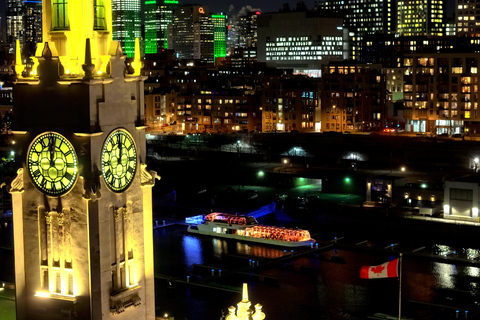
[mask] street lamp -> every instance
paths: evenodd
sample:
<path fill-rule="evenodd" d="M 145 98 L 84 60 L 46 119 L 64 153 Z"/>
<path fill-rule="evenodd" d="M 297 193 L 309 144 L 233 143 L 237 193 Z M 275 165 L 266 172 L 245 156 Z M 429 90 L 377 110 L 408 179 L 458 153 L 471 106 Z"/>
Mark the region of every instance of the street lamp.
<path fill-rule="evenodd" d="M 237 149 L 238 157 L 240 157 L 240 145 L 241 141 L 239 140 L 237 140 Z"/>
<path fill-rule="evenodd" d="M 287 168 L 288 160 L 286 159 L 284 159 L 283 162 L 285 166 L 285 174 L 287 172 Z"/>

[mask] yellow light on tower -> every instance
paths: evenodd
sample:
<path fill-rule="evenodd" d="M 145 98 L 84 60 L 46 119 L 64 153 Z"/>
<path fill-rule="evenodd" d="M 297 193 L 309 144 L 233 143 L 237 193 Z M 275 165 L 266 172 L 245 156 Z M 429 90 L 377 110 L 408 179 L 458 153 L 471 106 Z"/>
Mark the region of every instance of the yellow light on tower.
<path fill-rule="evenodd" d="M 22 74 L 25 68 L 25 67 L 22 63 L 21 55 L 20 42 L 17 38 L 16 43 L 15 52 L 16 56 L 15 61 L 15 72 L 19 78 L 22 78 Z"/>

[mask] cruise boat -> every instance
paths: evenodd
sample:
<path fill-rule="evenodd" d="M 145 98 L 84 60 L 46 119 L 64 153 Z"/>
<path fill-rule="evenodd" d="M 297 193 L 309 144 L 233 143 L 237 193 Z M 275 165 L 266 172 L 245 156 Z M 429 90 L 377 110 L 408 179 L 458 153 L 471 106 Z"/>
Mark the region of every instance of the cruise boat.
<path fill-rule="evenodd" d="M 292 229 L 280 227 L 259 225 L 257 221 L 254 217 L 250 216 L 221 213 L 211 213 L 194 222 L 188 225 L 188 232 L 227 238 L 261 243 L 286 247 L 290 247 L 313 246 L 316 241 L 310 237 L 309 231 L 298 229 Z"/>

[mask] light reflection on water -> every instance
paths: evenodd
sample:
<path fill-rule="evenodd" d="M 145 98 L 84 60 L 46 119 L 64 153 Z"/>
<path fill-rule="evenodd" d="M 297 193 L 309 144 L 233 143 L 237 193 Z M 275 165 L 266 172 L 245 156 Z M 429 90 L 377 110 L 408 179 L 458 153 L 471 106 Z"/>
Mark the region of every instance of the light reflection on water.
<path fill-rule="evenodd" d="M 190 269 L 192 265 L 197 264 L 202 264 L 204 263 L 202 247 L 200 241 L 196 238 L 191 236 L 185 235 L 182 242 L 183 246 L 183 251 L 189 254 L 184 254 L 186 269 Z"/>
<path fill-rule="evenodd" d="M 465 271 L 466 275 L 473 277 L 479 277 L 480 275 L 480 268 L 476 267 L 471 267 L 469 266 L 465 268 Z"/>
<path fill-rule="evenodd" d="M 236 247 L 237 253 L 248 256 L 251 256 L 258 259 L 265 258 L 269 259 L 282 257 L 285 254 L 283 250 L 273 247 L 266 247 L 257 245 L 253 245 L 246 243 L 241 242 L 237 242 Z"/>
<path fill-rule="evenodd" d="M 480 251 L 479 249 L 475 249 L 467 248 L 466 249 L 462 248 L 462 251 L 465 255 L 467 259 L 475 259 L 480 257 Z"/>
<path fill-rule="evenodd" d="M 368 315 L 378 312 L 393 314 L 398 310 L 398 282 L 391 279 L 375 281 L 359 279 L 359 271 L 362 265 L 374 265 L 397 258 L 395 253 L 381 253 L 332 250 L 319 254 L 323 257 L 305 256 L 273 267 L 253 271 L 265 276 L 278 279 L 278 285 L 258 282 L 251 278 L 243 279 L 228 278 L 223 280 L 222 285 L 240 287 L 243 280 L 249 282 L 251 302 L 264 304 L 264 310 L 269 318 L 285 319 L 297 316 L 297 319 L 363 319 Z M 445 311 L 430 308 L 427 313 L 424 303 L 436 305 L 451 305 L 457 307 L 469 307 L 474 301 L 470 299 L 471 295 L 478 291 L 480 268 L 432 261 L 405 256 L 404 261 L 402 287 L 405 315 L 417 320 L 450 319 L 449 309 Z M 155 243 L 156 253 L 170 261 L 168 255 L 173 251 L 177 257 L 184 256 L 174 270 L 178 273 L 186 269 L 191 271 L 193 275 L 201 276 L 198 270 L 193 270 L 192 265 L 201 264 L 228 270 L 248 265 L 250 258 L 263 262 L 290 254 L 290 249 L 281 248 L 186 233 L 181 226 L 163 234 L 166 238 L 157 238 Z M 218 291 L 211 291 L 206 296 L 192 287 L 185 290 L 177 289 L 178 299 L 167 304 L 160 301 L 157 307 L 176 306 L 175 312 L 182 319 L 183 315 L 189 319 L 196 319 L 183 306 L 187 301 L 197 310 L 202 310 L 203 316 L 216 318 L 220 309 L 235 304 L 241 299 L 240 295 Z M 473 258 L 479 253 L 478 249 L 467 248 L 463 249 L 439 244 L 430 247 L 427 252 L 446 257 Z M 343 259 L 344 263 L 333 263 L 329 261 L 334 255 Z M 165 267 L 160 264 L 154 267 L 161 274 L 166 273 Z M 162 248 L 162 241 L 168 242 L 168 247 Z M 182 243 L 181 247 L 172 248 L 176 243 Z M 416 304 L 408 301 L 419 301 Z"/>
<path fill-rule="evenodd" d="M 452 276 L 457 274 L 456 266 L 451 264 L 442 263 L 436 262 L 432 263 L 433 267 L 432 274 L 436 277 L 437 283 L 440 288 L 454 289 L 455 288 L 455 284 L 454 280 Z"/>

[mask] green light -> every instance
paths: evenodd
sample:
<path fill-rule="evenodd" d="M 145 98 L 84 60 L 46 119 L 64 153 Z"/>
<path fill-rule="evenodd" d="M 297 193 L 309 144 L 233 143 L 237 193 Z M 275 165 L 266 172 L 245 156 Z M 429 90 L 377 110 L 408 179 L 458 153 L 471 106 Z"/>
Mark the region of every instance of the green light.
<path fill-rule="evenodd" d="M 225 57 L 226 57 L 226 37 L 227 31 L 226 33 L 225 15 L 212 15 L 213 20 L 214 24 L 214 58 Z"/>
<path fill-rule="evenodd" d="M 347 184 L 351 182 L 349 181 L 351 181 L 349 177 L 346 177 L 345 179 L 345 183 L 347 183 Z"/>
<path fill-rule="evenodd" d="M 162 49 L 168 49 L 168 26 L 173 22 L 173 9 L 178 7 L 178 0 L 155 1 L 149 0 L 145 2 L 145 34 L 144 38 L 145 44 L 145 54 L 154 54 L 162 51 Z"/>
<path fill-rule="evenodd" d="M 264 172 L 263 171 L 259 171 L 258 174 L 259 177 L 263 177 L 264 176 Z"/>
<path fill-rule="evenodd" d="M 421 187 L 422 188 L 427 188 L 427 185 L 426 184 L 422 184 Z"/>

